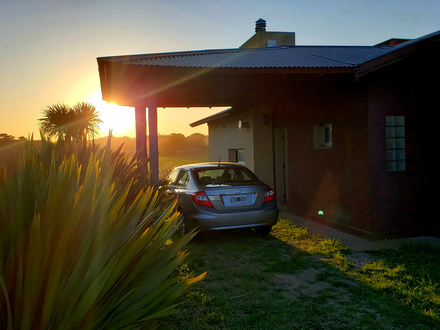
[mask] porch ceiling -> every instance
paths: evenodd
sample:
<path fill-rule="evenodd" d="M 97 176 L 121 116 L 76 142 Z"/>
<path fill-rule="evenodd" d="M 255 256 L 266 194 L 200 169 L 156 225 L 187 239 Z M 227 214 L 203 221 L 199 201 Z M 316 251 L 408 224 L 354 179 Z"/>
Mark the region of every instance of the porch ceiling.
<path fill-rule="evenodd" d="M 342 79 L 354 79 L 353 68 L 261 68 L 257 69 L 229 68 L 187 68 L 165 67 L 150 67 L 111 62 L 104 59 L 98 59 L 102 93 L 103 99 L 110 103 L 127 106 L 148 105 L 148 97 L 154 93 L 158 107 L 200 107 L 231 106 L 244 103 L 257 103 L 269 97 L 279 97 L 294 84 L 299 81 L 309 80 Z"/>

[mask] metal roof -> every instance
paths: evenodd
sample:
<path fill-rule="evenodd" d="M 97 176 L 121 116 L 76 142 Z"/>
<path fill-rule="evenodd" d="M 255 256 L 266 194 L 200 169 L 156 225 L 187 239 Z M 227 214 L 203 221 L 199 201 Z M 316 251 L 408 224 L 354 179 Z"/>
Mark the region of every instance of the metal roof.
<path fill-rule="evenodd" d="M 171 67 L 206 68 L 289 68 L 354 67 L 361 63 L 368 58 L 377 56 L 389 52 L 391 46 L 280 46 L 278 47 L 252 48 L 244 49 L 211 50 L 188 52 L 154 54 L 125 56 L 120 57 L 120 62 L 127 65 Z M 117 56 L 111 59 L 117 61 Z"/>
<path fill-rule="evenodd" d="M 440 30 L 430 34 L 393 46 L 382 46 L 378 45 L 372 46 L 286 46 L 255 48 L 222 49 L 149 54 L 102 57 L 97 60 L 121 63 L 127 65 L 132 65 L 158 67 L 201 68 L 244 68 L 248 69 L 257 68 L 355 68 L 364 63 L 398 51 L 403 48 L 408 47 L 420 42 L 440 35 Z"/>
<path fill-rule="evenodd" d="M 412 39 L 408 41 L 401 43 L 395 46 L 390 47 L 388 52 L 381 54 L 379 54 L 373 55 L 368 58 L 366 58 L 364 62 L 366 62 L 377 58 L 388 53 L 391 53 L 396 52 L 401 49 L 406 48 L 423 41 L 426 40 L 436 37 L 440 36 L 440 30 L 434 32 L 420 37 L 415 39 Z"/>
<path fill-rule="evenodd" d="M 199 120 L 188 125 L 192 126 L 190 127 L 195 127 L 206 123 L 211 121 L 225 117 L 230 116 L 232 111 L 232 108 L 228 108 L 228 109 L 223 110 L 212 115 Z"/>

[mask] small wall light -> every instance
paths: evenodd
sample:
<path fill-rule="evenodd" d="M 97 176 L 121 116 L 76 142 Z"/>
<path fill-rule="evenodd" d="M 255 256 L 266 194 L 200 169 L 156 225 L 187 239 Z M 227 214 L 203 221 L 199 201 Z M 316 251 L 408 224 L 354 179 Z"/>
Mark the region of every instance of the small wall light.
<path fill-rule="evenodd" d="M 238 129 L 241 130 L 244 128 L 247 128 L 248 127 L 248 123 L 246 122 L 244 122 L 240 120 L 238 122 Z"/>

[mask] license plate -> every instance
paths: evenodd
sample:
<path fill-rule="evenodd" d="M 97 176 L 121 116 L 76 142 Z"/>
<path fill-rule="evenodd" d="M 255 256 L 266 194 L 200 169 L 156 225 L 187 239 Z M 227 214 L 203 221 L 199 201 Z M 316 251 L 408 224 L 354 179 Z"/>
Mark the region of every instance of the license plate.
<path fill-rule="evenodd" d="M 238 196 L 230 197 L 230 203 L 233 204 L 242 204 L 247 202 L 247 197 L 244 195 L 240 195 L 242 196 Z"/>

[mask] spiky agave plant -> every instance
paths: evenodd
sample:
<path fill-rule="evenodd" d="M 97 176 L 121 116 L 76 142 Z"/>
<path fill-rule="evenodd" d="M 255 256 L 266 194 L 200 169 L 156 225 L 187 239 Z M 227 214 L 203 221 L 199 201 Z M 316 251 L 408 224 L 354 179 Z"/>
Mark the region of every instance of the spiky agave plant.
<path fill-rule="evenodd" d="M 127 175 L 123 180 L 114 175 L 116 159 L 108 155 L 108 151 L 91 152 L 88 162 L 80 166 L 76 152 L 62 160 L 54 158 L 61 156 L 48 147 L 42 147 L 43 155 L 30 144 L 25 151 L 16 172 L 3 174 L 0 184 L 0 329 L 147 329 L 157 327 L 161 317 L 176 312 L 175 300 L 191 285 L 202 279 L 205 275 L 183 278 L 169 276 L 186 255 L 181 249 L 193 237 L 194 233 L 170 243 L 169 239 L 177 227 L 180 215 L 174 211 L 175 203 L 170 204 L 164 209 L 164 193 L 150 185 L 140 189 L 138 194 L 127 201 L 128 193 L 139 176 Z M 45 159 L 49 154 L 52 158 L 50 162 Z"/>

